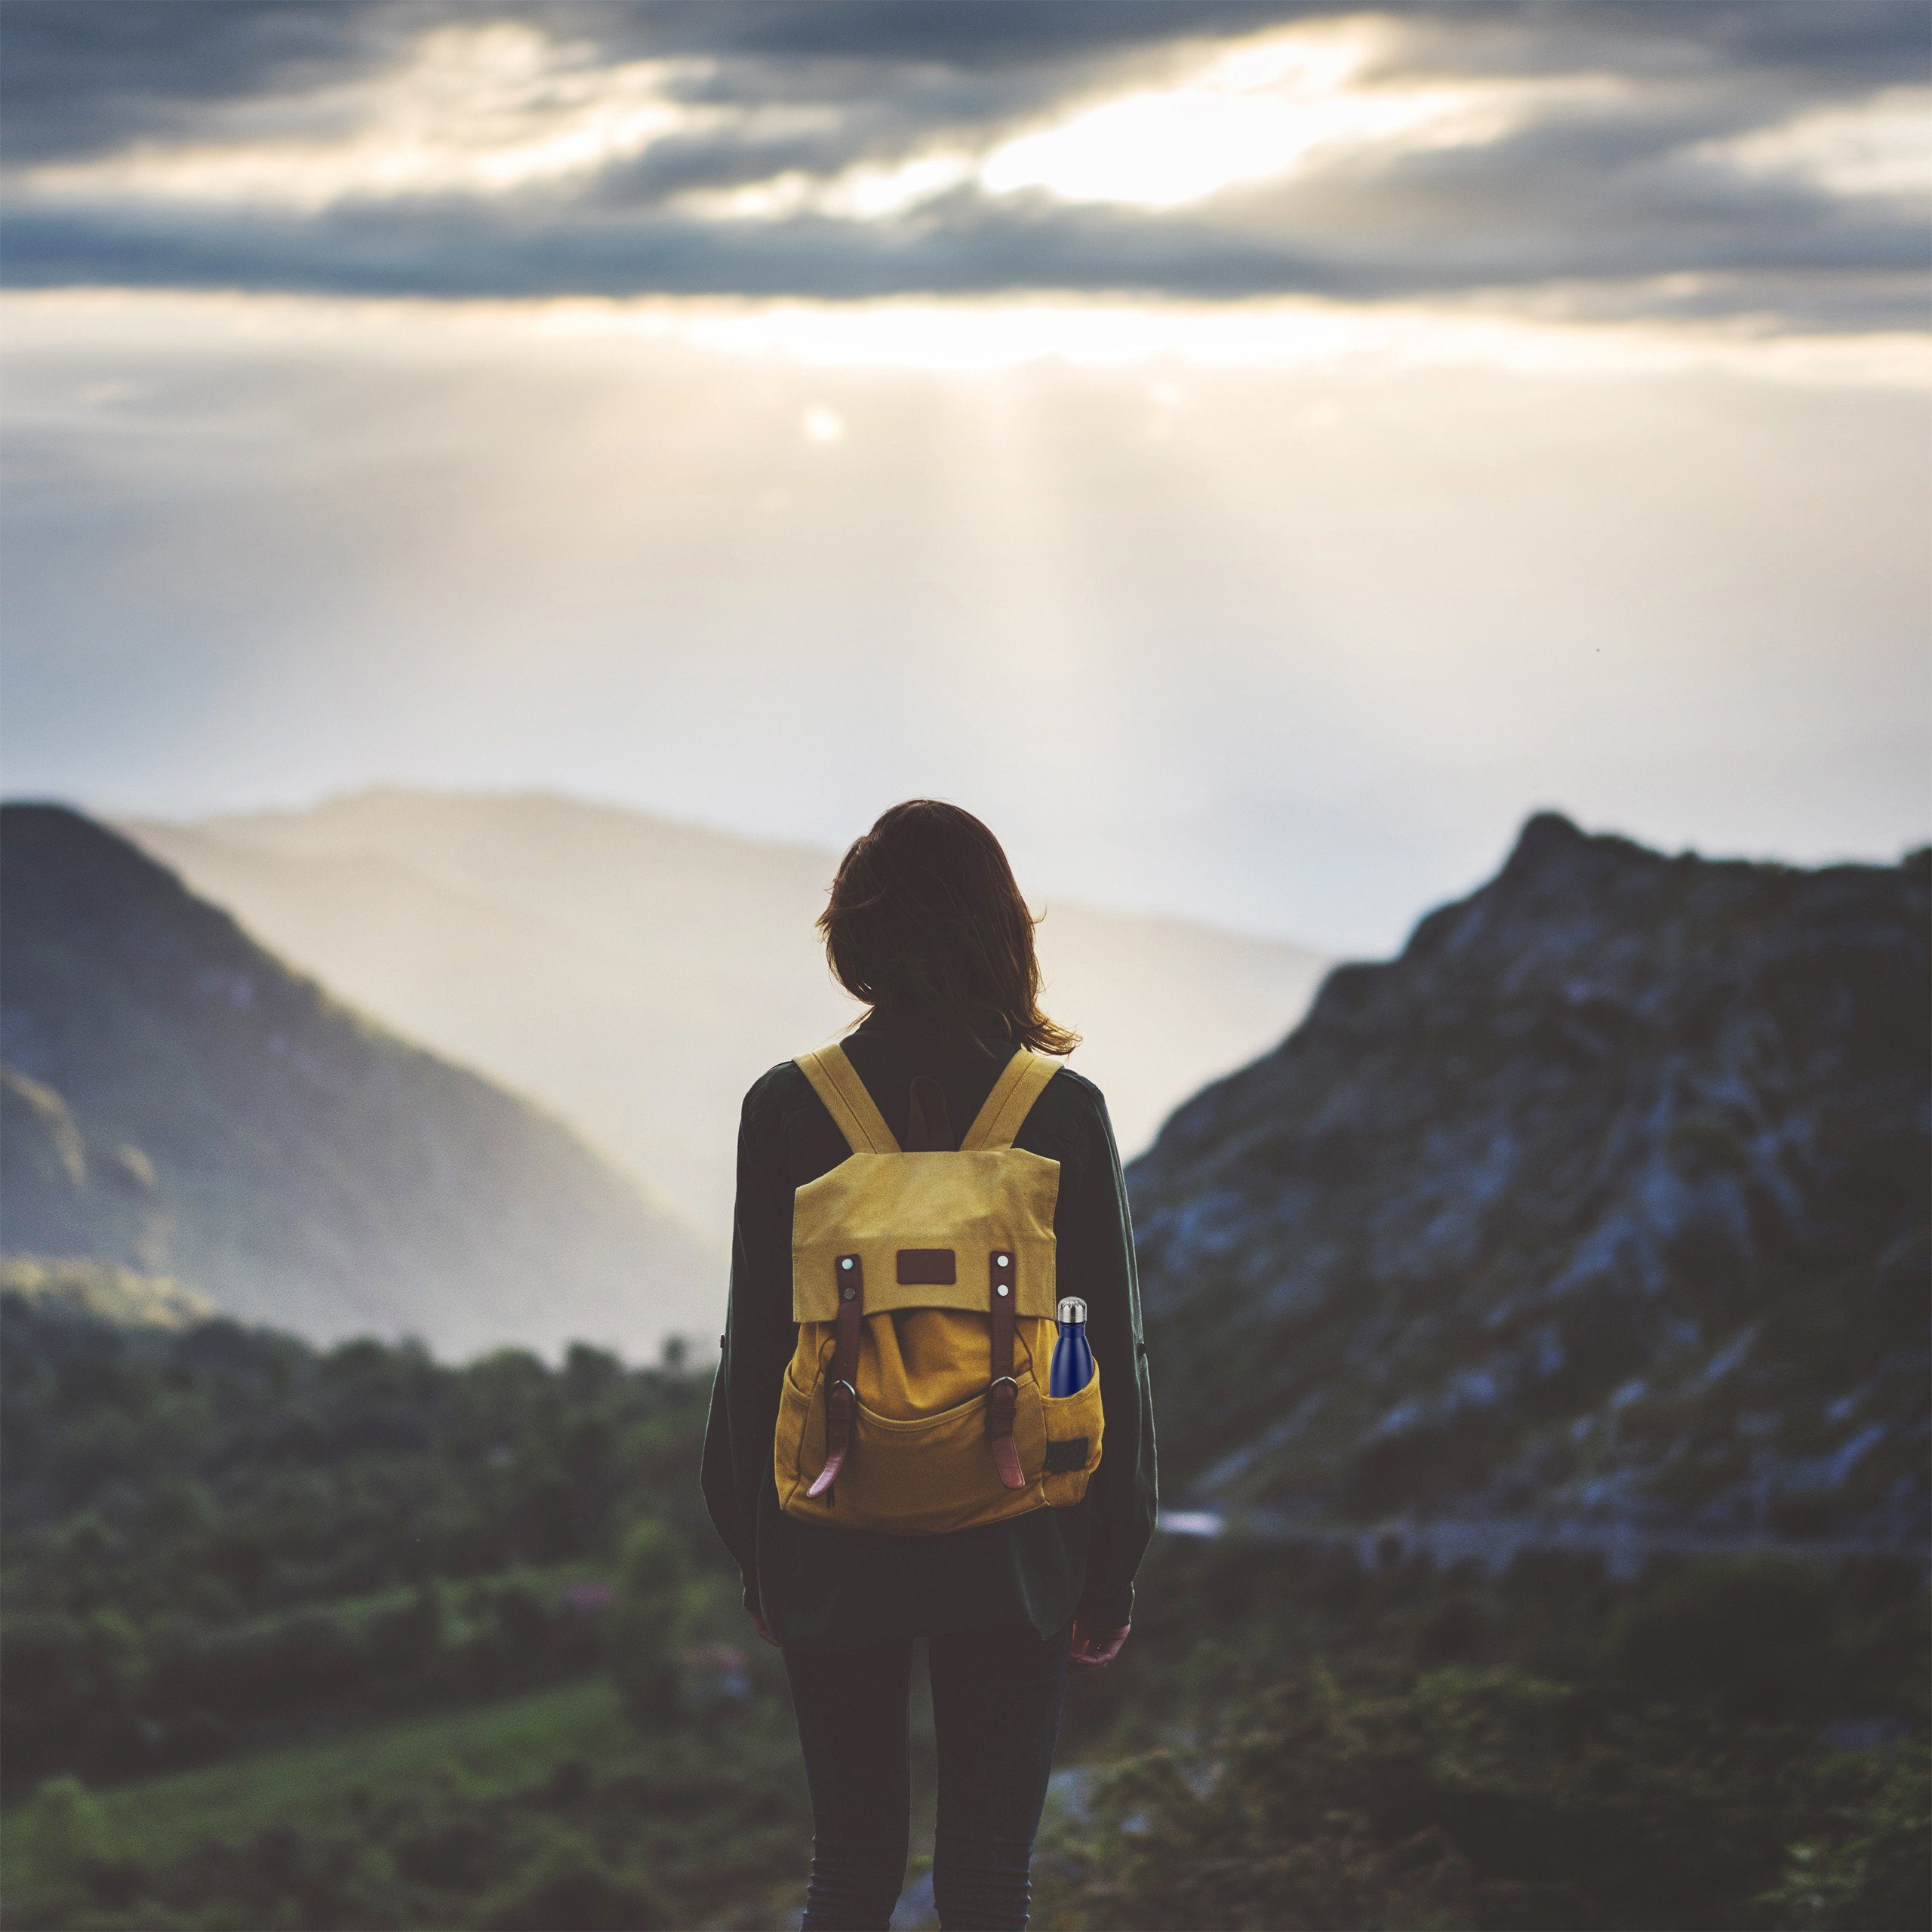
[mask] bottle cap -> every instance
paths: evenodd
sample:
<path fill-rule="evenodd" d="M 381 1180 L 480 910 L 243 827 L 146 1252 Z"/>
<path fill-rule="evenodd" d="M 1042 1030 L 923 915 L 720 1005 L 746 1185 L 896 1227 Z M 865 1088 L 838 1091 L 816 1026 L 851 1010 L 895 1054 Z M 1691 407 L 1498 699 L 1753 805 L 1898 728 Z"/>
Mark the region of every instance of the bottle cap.
<path fill-rule="evenodd" d="M 1057 1318 L 1063 1324 L 1084 1324 L 1088 1316 L 1087 1304 L 1081 1298 L 1070 1297 L 1061 1299 L 1058 1303 Z"/>

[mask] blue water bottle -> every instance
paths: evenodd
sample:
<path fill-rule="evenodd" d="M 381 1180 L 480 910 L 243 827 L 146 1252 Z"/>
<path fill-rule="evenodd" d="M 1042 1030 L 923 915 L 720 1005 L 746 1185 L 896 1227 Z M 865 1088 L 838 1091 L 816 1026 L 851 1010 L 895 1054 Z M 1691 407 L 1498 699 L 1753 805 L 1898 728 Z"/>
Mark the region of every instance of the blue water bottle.
<path fill-rule="evenodd" d="M 1049 1393 L 1056 1398 L 1072 1395 L 1084 1389 L 1092 1378 L 1094 1363 L 1085 1330 L 1087 1306 L 1081 1298 L 1069 1297 L 1060 1300 L 1057 1309 L 1059 1333 L 1051 1364 Z"/>

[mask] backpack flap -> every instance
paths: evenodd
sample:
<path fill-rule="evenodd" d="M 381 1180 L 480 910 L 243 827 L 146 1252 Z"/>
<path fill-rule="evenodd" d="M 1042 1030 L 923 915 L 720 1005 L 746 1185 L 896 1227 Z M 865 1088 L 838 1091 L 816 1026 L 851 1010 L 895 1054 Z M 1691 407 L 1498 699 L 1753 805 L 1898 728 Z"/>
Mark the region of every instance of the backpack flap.
<path fill-rule="evenodd" d="M 1059 1163 L 1044 1156 L 1013 1149 L 955 1153 L 857 1154 L 795 1193 L 792 1226 L 793 1320 L 801 1322 L 835 1321 L 839 1310 L 839 1260 L 856 1253 L 864 1269 L 868 1314 L 911 1308 L 946 1308 L 984 1314 L 989 1308 L 988 1266 L 996 1253 L 1014 1257 L 1014 1312 L 1023 1317 L 1052 1318 L 1057 1309 L 1054 1216 L 1059 1184 Z"/>

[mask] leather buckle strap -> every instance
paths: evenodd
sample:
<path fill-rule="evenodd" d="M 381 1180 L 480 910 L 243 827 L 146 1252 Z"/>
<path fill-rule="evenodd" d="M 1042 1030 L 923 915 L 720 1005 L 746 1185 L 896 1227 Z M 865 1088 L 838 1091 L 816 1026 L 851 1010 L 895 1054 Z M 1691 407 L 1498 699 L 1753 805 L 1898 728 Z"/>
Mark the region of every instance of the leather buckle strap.
<path fill-rule="evenodd" d="M 1016 1270 L 1013 1250 L 994 1250 L 990 1257 L 989 1303 L 992 1373 L 987 1395 L 988 1426 L 995 1466 L 1004 1487 L 1022 1491 L 1028 1486 L 1012 1435 L 1017 1404 L 1017 1384 L 1013 1374 L 1015 1326 Z"/>
<path fill-rule="evenodd" d="M 855 1382 L 863 1311 L 863 1263 L 857 1254 L 838 1256 L 835 1263 L 840 1299 L 835 1324 L 832 1377 L 826 1413 L 827 1453 L 825 1463 L 805 1493 L 810 1497 L 818 1497 L 830 1490 L 844 1463 L 850 1446 L 856 1400 Z"/>

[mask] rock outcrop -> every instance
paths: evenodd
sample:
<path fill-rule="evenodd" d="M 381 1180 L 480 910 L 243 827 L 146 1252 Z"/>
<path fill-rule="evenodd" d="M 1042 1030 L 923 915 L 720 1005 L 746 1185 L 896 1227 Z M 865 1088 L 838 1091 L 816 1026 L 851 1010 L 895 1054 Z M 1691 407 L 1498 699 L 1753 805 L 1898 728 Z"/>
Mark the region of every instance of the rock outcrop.
<path fill-rule="evenodd" d="M 1131 1173 L 1170 1500 L 1358 1521 L 1396 1515 L 1477 1514 L 1922 1543 L 1927 1533 L 1928 1213 L 1932 1213 L 1932 1094 L 1928 1094 L 1927 910 L 1932 857 L 1815 869 L 1660 854 L 1546 814 L 1532 819 L 1496 879 L 1425 919 L 1397 959 L 1333 971 L 1303 1024 L 1276 1051 L 1183 1106 Z"/>

